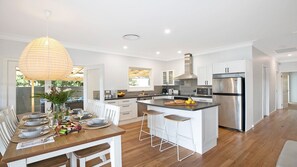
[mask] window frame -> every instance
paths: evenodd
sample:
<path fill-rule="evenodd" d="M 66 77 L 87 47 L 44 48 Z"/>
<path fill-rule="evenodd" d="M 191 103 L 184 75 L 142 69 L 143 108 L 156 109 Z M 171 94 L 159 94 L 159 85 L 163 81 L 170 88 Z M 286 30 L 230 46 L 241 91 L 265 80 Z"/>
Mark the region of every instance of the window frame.
<path fill-rule="evenodd" d="M 153 91 L 154 89 L 153 71 L 153 69 L 152 68 L 140 67 L 133 67 L 135 66 L 131 67 L 128 67 L 127 84 L 127 90 L 128 92 L 143 91 Z M 133 69 L 146 70 L 150 70 L 149 78 L 150 80 L 150 85 L 147 87 L 130 87 L 129 82 L 129 71 L 131 68 Z"/>

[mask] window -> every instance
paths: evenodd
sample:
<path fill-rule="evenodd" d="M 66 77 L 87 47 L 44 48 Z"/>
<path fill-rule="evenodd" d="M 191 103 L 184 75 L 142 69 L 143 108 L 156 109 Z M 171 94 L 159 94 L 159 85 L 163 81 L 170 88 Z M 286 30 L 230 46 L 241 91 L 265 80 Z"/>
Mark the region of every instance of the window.
<path fill-rule="evenodd" d="M 145 68 L 133 67 L 129 67 L 128 75 L 129 79 L 129 84 L 128 91 L 134 91 L 149 90 L 153 90 L 152 70 L 153 69 Z"/>

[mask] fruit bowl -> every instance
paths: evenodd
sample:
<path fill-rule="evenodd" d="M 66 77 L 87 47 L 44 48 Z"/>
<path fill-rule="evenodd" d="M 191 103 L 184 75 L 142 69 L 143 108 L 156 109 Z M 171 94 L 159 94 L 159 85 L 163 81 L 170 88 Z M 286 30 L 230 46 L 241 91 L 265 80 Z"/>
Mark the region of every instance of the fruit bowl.
<path fill-rule="evenodd" d="M 117 93 L 118 97 L 124 97 L 125 95 L 125 93 L 123 92 L 119 92 Z"/>

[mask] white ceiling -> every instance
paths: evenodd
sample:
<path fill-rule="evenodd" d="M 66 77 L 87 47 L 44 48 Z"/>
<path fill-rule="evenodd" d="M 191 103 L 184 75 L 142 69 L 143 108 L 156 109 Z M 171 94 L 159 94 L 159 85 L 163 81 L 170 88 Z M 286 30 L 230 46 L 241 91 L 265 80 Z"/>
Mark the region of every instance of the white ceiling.
<path fill-rule="evenodd" d="M 184 57 L 176 52 L 180 50 L 197 54 L 217 48 L 221 48 L 227 46 L 237 45 L 255 40 L 255 46 L 267 53 L 271 55 L 273 50 L 288 46 L 297 46 L 296 35 L 292 32 L 297 32 L 297 0 L 291 0 L 173 0 L 59 0 L 0 0 L 0 38 L 12 39 L 25 41 L 29 41 L 34 38 L 46 35 L 46 21 L 44 11 L 47 9 L 52 11 L 52 15 L 49 19 L 49 36 L 61 41 L 66 46 L 97 51 L 157 59 L 168 60 Z M 134 33 L 142 37 L 136 41 L 129 41 L 122 39 L 122 35 Z M 164 34 L 164 28 L 171 28 L 171 34 Z M 127 50 L 122 49 L 124 45 L 128 46 Z M 293 40 L 285 40 L 285 38 L 296 38 Z M 156 55 L 156 51 L 160 51 L 161 55 Z M 281 41 L 286 41 L 284 45 Z"/>

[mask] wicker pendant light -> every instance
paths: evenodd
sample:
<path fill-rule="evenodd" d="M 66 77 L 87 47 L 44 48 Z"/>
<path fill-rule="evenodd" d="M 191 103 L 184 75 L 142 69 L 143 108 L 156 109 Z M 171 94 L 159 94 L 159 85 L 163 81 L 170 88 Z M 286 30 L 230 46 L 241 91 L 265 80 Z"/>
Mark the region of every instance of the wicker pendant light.
<path fill-rule="evenodd" d="M 22 54 L 19 60 L 19 65 L 20 71 L 24 74 L 27 79 L 32 80 L 61 80 L 68 76 L 71 72 L 73 66 L 72 61 L 67 51 L 60 42 L 54 39 L 47 37 L 43 37 L 41 38 L 35 39 L 27 45 Z"/>

